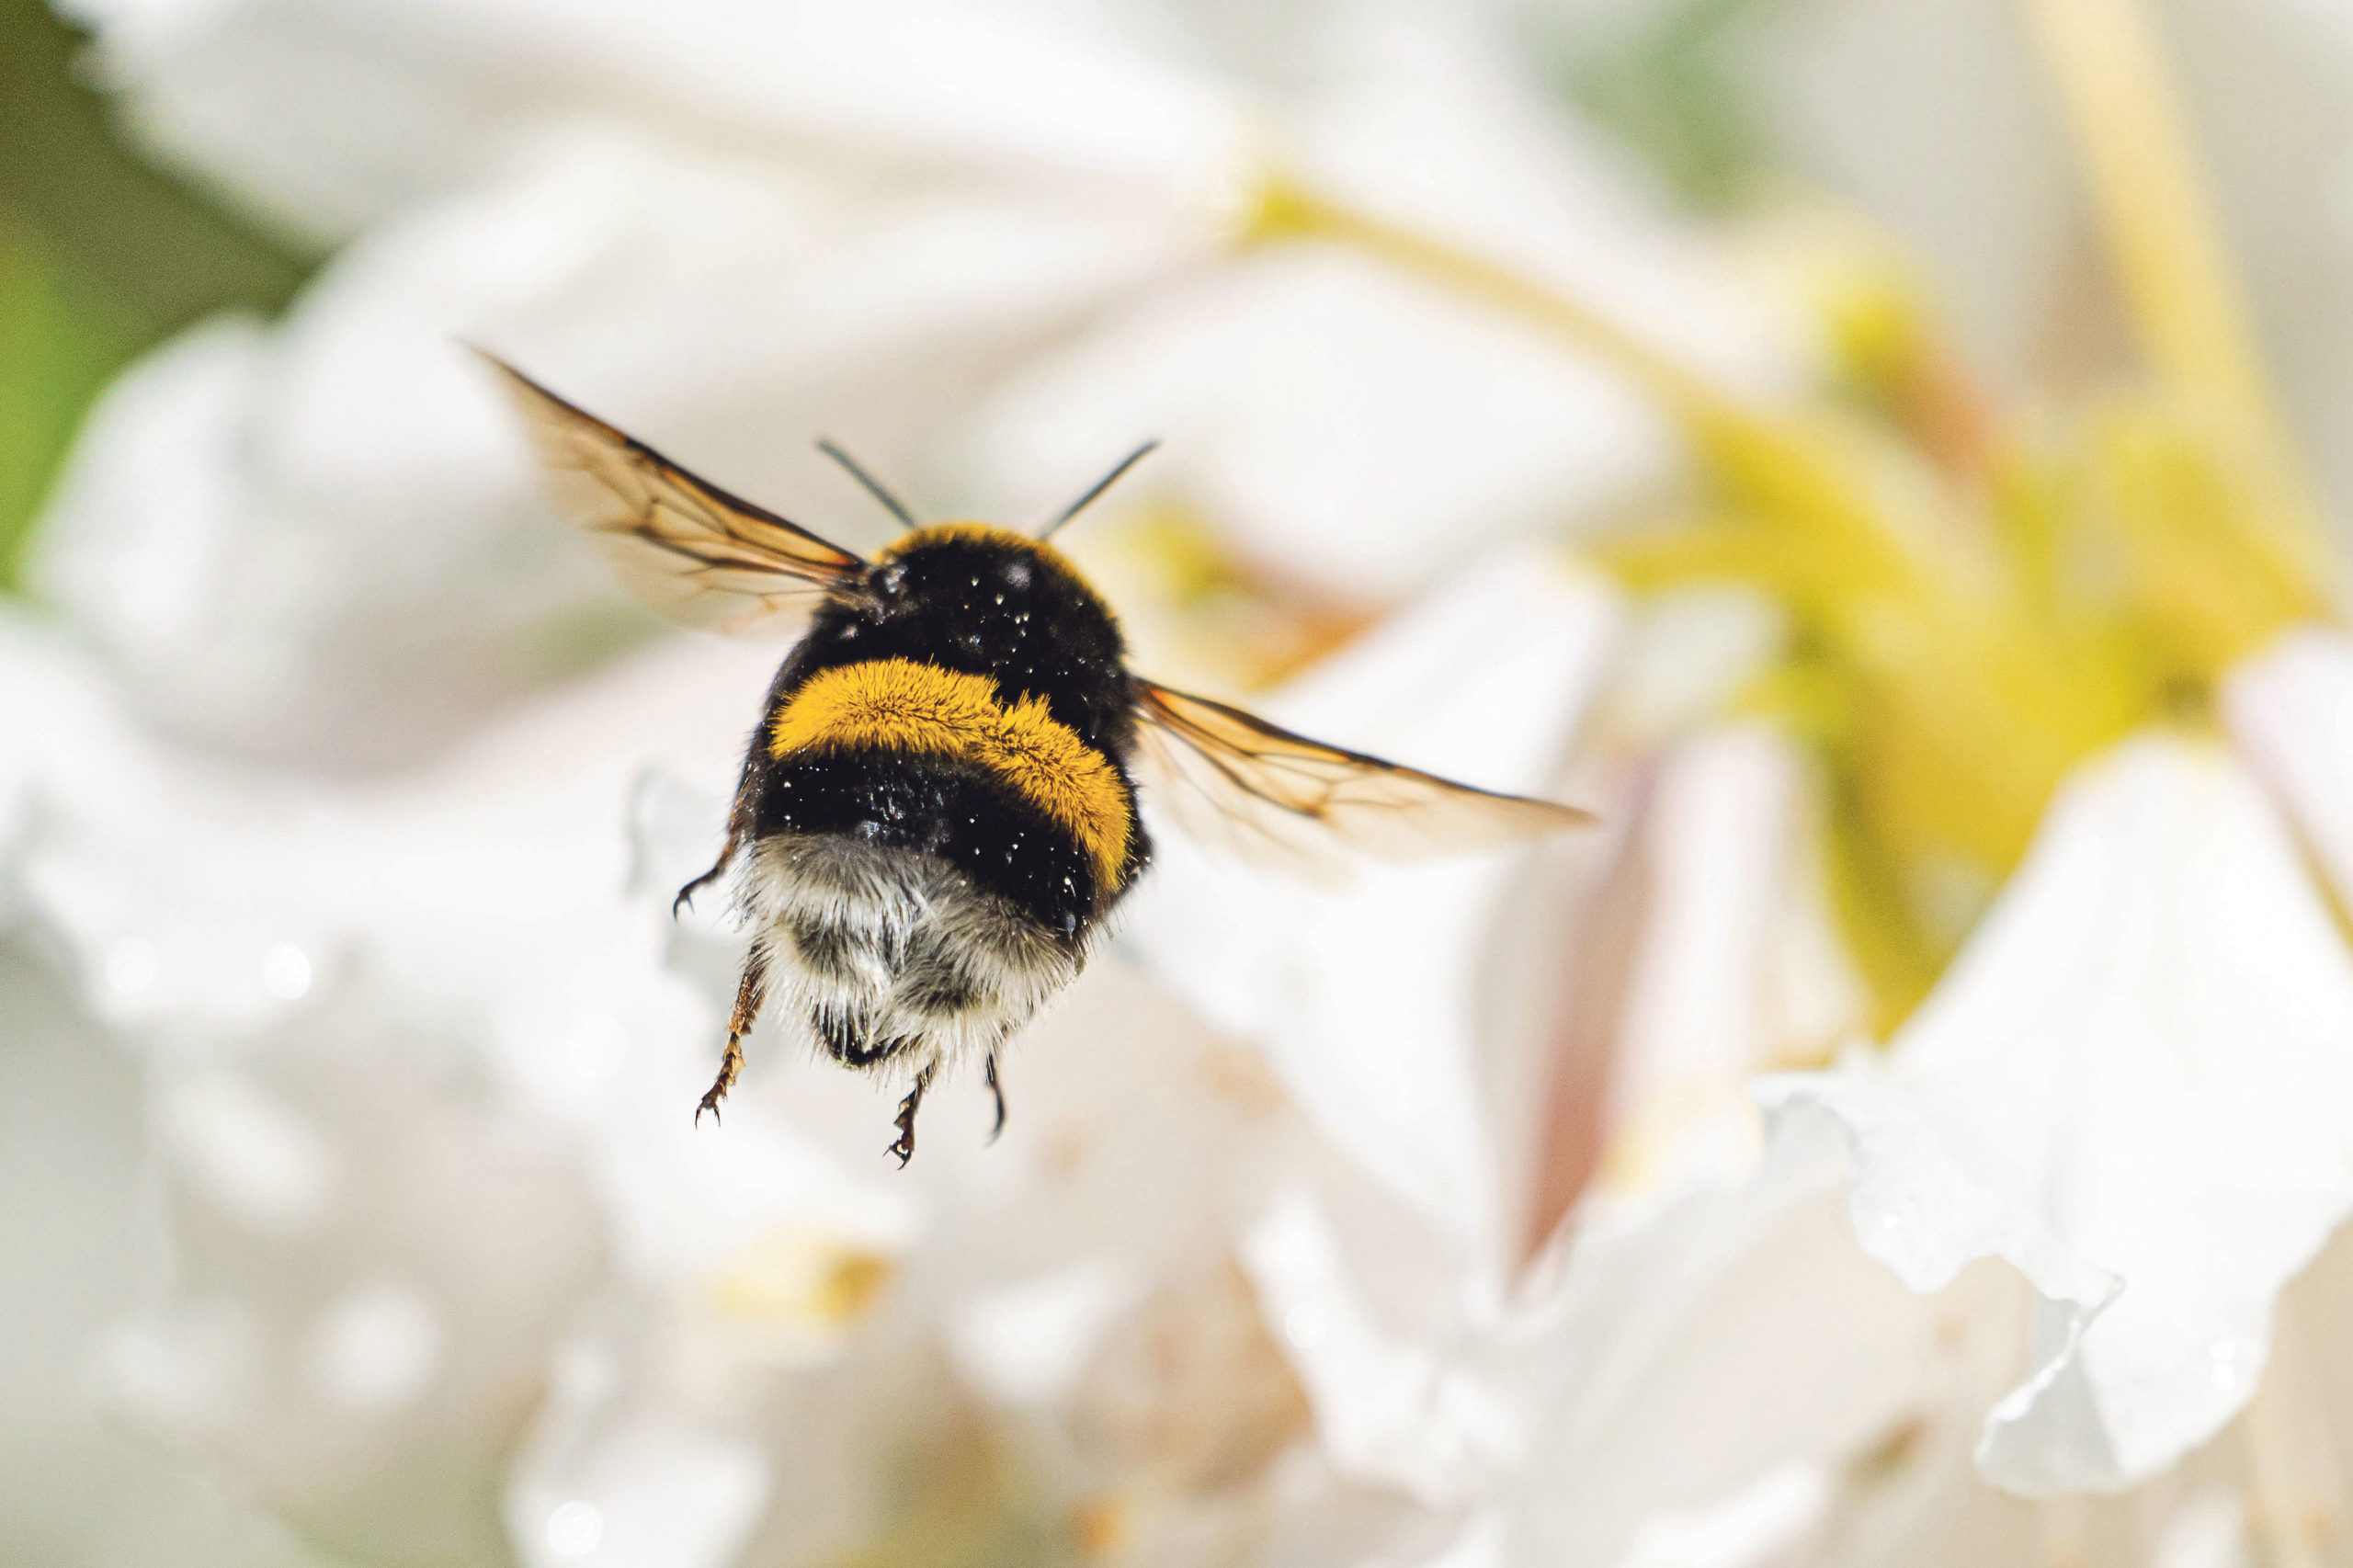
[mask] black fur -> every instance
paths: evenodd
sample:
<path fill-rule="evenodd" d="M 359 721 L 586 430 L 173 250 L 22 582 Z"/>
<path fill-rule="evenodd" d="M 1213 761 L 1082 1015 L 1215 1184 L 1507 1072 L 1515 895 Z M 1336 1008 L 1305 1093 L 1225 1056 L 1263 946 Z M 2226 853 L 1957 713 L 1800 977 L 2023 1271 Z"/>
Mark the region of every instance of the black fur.
<path fill-rule="evenodd" d="M 1041 697 L 1054 718 L 1120 765 L 1132 752 L 1134 719 L 1122 639 L 1111 613 L 1094 591 L 1044 551 L 984 537 L 950 534 L 875 565 L 856 594 L 829 602 L 814 616 L 810 631 L 785 664 L 791 689 L 823 668 L 899 657 L 996 680 L 1002 701 Z"/>
<path fill-rule="evenodd" d="M 893 753 L 829 751 L 789 756 L 767 767 L 753 824 L 756 837 L 780 832 L 850 835 L 878 844 L 932 855 L 962 871 L 977 887 L 1008 900 L 1061 939 L 1075 943 L 1098 915 L 1104 901 L 1088 858 L 1071 835 L 1012 789 L 978 767 L 945 758 Z"/>

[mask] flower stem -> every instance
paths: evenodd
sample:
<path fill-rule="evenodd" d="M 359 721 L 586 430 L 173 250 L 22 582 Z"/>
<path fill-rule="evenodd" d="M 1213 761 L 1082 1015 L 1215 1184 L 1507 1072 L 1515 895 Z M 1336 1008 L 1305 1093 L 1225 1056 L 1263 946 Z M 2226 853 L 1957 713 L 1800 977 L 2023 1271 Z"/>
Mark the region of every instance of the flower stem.
<path fill-rule="evenodd" d="M 1278 173 L 1262 179 L 1241 236 L 1244 245 L 1302 237 L 1336 244 L 1418 276 L 1539 328 L 1574 349 L 1608 364 L 1688 426 L 1747 425 L 1753 416 L 1695 373 L 1583 303 L 1507 267 L 1323 196 Z"/>
<path fill-rule="evenodd" d="M 2324 558 L 2321 529 L 2266 376 L 2166 69 L 2159 40 L 2138 0 L 2022 0 L 2063 98 L 2092 185 L 2120 285 L 2143 353 L 2160 381 L 2189 403 L 2214 413 L 2266 472 L 2271 505 L 2232 520 L 2255 524 L 2249 545 L 2286 557 L 2290 568 L 2313 583 Z"/>

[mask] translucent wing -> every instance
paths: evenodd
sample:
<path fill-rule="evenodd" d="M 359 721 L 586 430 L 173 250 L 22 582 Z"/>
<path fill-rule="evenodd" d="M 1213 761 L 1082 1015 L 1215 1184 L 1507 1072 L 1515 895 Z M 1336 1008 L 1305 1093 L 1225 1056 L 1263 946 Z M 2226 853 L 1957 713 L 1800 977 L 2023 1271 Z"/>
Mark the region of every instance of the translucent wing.
<path fill-rule="evenodd" d="M 1139 678 L 1134 681 L 1142 759 L 1170 812 L 1198 835 L 1216 837 L 1248 854 L 1273 850 L 1311 869 L 1329 864 L 1336 847 L 1386 860 L 1410 860 L 1532 840 L 1589 824 L 1592 815 L 1574 807 L 1483 790 L 1377 758 L 1314 742 L 1216 701 L 1181 693 Z"/>
<path fill-rule="evenodd" d="M 866 562 L 782 518 L 693 475 L 642 444 L 556 395 L 496 358 L 485 354 L 523 418 L 545 473 L 551 497 L 566 518 L 589 533 L 631 590 L 663 614 L 685 624 L 733 633 L 788 630 L 826 589 L 866 570 Z"/>

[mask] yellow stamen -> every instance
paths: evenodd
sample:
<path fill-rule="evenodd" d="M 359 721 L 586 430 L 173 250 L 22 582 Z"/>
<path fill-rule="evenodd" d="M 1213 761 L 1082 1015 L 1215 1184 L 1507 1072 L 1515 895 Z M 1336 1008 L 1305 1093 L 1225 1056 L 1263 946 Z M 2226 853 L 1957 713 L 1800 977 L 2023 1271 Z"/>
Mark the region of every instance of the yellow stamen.
<path fill-rule="evenodd" d="M 2089 754 L 2204 697 L 2224 668 L 2290 622 L 2324 608 L 2315 537 L 2162 92 L 2153 49 L 2128 0 L 2028 0 L 2055 33 L 2054 59 L 2086 108 L 2088 144 L 2162 385 L 2156 397 L 2110 401 L 2064 452 L 2038 452 L 2000 434 L 1884 265 L 1845 324 L 1849 359 L 1876 399 L 1877 425 L 1823 404 L 1793 412 L 1749 405 L 1584 303 L 1519 272 L 1273 176 L 1261 181 L 1245 239 L 1336 243 L 1514 319 L 1624 377 L 1681 426 L 1713 484 L 1694 520 L 1605 542 L 1603 561 L 1636 588 L 1728 580 L 1765 586 L 1790 612 L 1791 663 L 1752 699 L 1818 748 L 1830 779 L 1830 882 L 1856 955 L 1870 976 L 1882 1028 L 1909 1011 L 2027 846 L 2057 784 Z"/>

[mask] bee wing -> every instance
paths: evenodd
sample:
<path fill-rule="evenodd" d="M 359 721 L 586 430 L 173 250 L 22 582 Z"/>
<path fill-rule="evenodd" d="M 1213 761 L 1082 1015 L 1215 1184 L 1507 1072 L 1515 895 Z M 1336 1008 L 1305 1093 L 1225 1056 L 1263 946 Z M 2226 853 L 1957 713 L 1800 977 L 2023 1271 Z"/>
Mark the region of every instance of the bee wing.
<path fill-rule="evenodd" d="M 527 426 L 554 503 L 567 519 L 588 533 L 631 589 L 655 609 L 682 624 L 735 633 L 782 631 L 829 587 L 865 571 L 868 562 L 792 523 L 698 477 L 627 435 L 559 397 L 495 357 L 485 354 Z"/>
<path fill-rule="evenodd" d="M 1178 820 L 1199 835 L 1218 838 L 1247 856 L 1277 851 L 1300 869 L 1327 869 L 1337 848 L 1391 861 L 1408 861 L 1533 840 L 1592 823 L 1591 814 L 1575 807 L 1485 790 L 1305 738 L 1227 705 L 1135 678 L 1141 759 Z"/>

